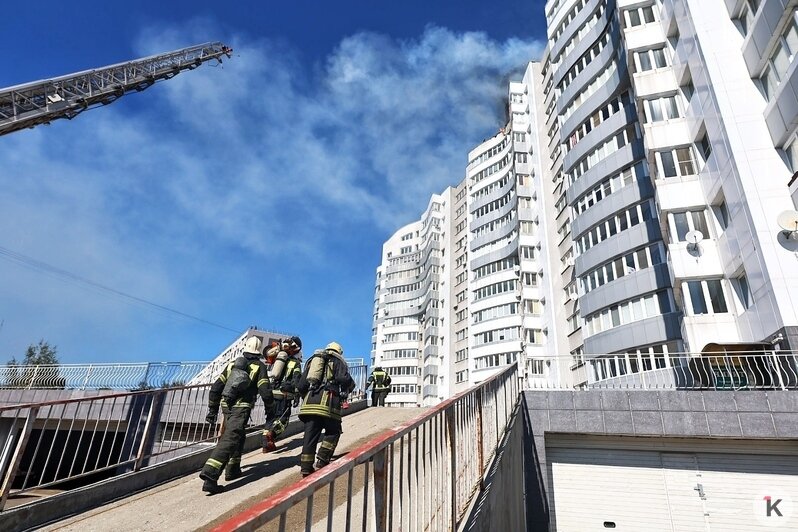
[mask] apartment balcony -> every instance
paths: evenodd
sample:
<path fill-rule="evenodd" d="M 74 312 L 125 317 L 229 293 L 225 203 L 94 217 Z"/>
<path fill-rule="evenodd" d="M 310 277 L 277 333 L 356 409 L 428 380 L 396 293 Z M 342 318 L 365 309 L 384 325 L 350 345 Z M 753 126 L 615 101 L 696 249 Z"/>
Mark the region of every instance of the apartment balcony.
<path fill-rule="evenodd" d="M 436 385 L 424 385 L 423 388 L 423 395 L 425 398 L 428 397 L 438 397 L 438 386 Z"/>
<path fill-rule="evenodd" d="M 735 314 L 731 313 L 721 313 L 717 314 L 685 315 L 682 322 L 682 337 L 688 345 L 700 349 L 710 344 L 716 343 L 725 344 L 737 344 L 745 341 L 740 332 Z M 734 304 L 730 301 L 726 302 L 731 308 Z"/>
<path fill-rule="evenodd" d="M 672 67 L 668 67 L 661 68 L 639 73 L 633 74 L 633 84 L 635 88 L 635 94 L 640 99 L 662 94 L 672 92 L 678 89 L 678 84 Z"/>
<path fill-rule="evenodd" d="M 430 376 L 438 376 L 439 374 L 439 369 L 437 365 L 425 365 L 423 369 L 422 375 L 424 379 L 425 379 Z"/>
<path fill-rule="evenodd" d="M 679 281 L 683 279 L 711 276 L 723 276 L 723 263 L 721 257 L 717 240 L 706 239 L 697 244 L 691 244 L 684 242 L 668 244 L 668 251 L 672 284 L 676 286 Z"/>
<path fill-rule="evenodd" d="M 681 146 L 692 143 L 695 139 L 695 135 L 691 133 L 690 122 L 684 118 L 676 118 L 655 123 L 643 125 L 646 146 L 649 151 L 666 149 L 676 146 Z"/>
<path fill-rule="evenodd" d="M 624 29 L 626 47 L 629 52 L 641 49 L 646 49 L 651 48 L 658 44 L 665 42 L 666 38 L 665 34 L 661 25 L 653 23 L 643 25 Z"/>
<path fill-rule="evenodd" d="M 440 330 L 438 327 L 432 326 L 428 326 L 424 331 L 424 337 L 426 338 L 432 336 L 440 336 Z"/>
<path fill-rule="evenodd" d="M 681 312 L 672 312 L 636 321 L 607 330 L 584 338 L 584 352 L 589 353 L 610 353 L 631 349 L 643 343 L 657 344 L 681 339 Z"/>
<path fill-rule="evenodd" d="M 429 357 L 433 356 L 437 357 L 439 354 L 439 349 L 437 345 L 429 345 L 424 348 L 423 353 L 423 358 L 426 359 Z"/>
<path fill-rule="evenodd" d="M 654 181 L 656 190 L 657 202 L 661 211 L 674 211 L 686 209 L 690 207 L 703 205 L 707 204 L 698 175 L 694 175 L 681 178 L 677 177 L 662 179 L 657 179 Z"/>

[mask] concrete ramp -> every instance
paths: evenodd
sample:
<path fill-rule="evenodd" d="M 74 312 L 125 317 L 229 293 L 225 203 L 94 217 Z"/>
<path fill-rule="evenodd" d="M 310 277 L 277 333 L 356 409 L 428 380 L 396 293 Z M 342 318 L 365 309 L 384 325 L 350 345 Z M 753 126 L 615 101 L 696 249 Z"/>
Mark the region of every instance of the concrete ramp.
<path fill-rule="evenodd" d="M 300 479 L 298 463 L 302 444 L 302 432 L 278 441 L 278 451 L 263 455 L 259 450 L 245 455 L 242 460 L 243 477 L 230 483 L 220 482 L 228 488 L 221 494 L 209 496 L 202 492 L 198 471 L 147 490 L 51 525 L 40 530 L 79 531 L 127 531 L 158 530 L 183 531 L 207 529 Z M 419 408 L 369 408 L 345 417 L 343 423 L 343 433 L 335 455 L 343 454 L 383 431 L 417 416 L 424 411 Z"/>

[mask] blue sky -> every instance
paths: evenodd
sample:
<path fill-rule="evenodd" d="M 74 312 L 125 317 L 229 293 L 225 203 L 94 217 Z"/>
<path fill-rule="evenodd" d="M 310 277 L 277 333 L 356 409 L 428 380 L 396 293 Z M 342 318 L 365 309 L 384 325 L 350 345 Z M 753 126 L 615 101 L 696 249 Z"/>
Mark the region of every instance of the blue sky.
<path fill-rule="evenodd" d="M 218 68 L 207 65 L 80 117 L 0 137 L 0 246 L 110 288 L 223 326 L 187 319 L 0 257 L 0 362 L 21 357 L 27 345 L 44 339 L 57 346 L 63 363 L 209 360 L 249 325 L 301 335 L 307 351 L 336 339 L 348 356 L 369 358 L 374 277 L 383 242 L 400 226 L 418 218 L 431 195 L 463 179 L 467 152 L 501 125 L 508 78 L 519 78 L 527 60 L 539 57 L 544 37 L 543 1 L 471 2 L 435 2 L 135 2 L 111 6 L 106 2 L 25 4 L 0 23 L 0 43 L 14 53 L 0 72 L 3 87 L 118 62 L 217 39 L 235 48 L 234 56 Z"/>

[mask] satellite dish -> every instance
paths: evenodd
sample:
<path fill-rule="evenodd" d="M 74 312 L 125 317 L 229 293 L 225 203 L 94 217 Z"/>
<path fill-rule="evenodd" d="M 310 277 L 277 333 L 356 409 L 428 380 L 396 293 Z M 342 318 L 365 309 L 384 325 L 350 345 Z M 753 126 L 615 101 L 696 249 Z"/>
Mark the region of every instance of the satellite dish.
<path fill-rule="evenodd" d="M 792 210 L 787 210 L 780 213 L 777 217 L 777 222 L 779 225 L 785 232 L 791 234 L 785 236 L 789 236 L 798 232 L 798 211 Z"/>
<path fill-rule="evenodd" d="M 688 232 L 685 236 L 686 241 L 688 242 L 688 247 L 692 246 L 694 248 L 704 239 L 704 235 L 698 230 L 694 230 Z"/>

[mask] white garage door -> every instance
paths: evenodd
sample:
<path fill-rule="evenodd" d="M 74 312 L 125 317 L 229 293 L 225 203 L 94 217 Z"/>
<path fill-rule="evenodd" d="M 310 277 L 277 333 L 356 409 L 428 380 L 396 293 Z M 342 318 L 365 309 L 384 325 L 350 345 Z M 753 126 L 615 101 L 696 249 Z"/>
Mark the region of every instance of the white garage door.
<path fill-rule="evenodd" d="M 744 454 L 733 452 L 709 452 L 705 450 L 677 452 L 658 450 L 554 447 L 547 450 L 549 480 L 553 495 L 552 528 L 562 532 L 618 531 L 725 532 L 748 532 L 760 530 L 798 530 L 798 513 L 793 511 L 793 501 L 798 501 L 798 460 L 795 455 L 771 454 Z M 753 444 L 749 444 L 751 451 L 760 451 Z"/>

